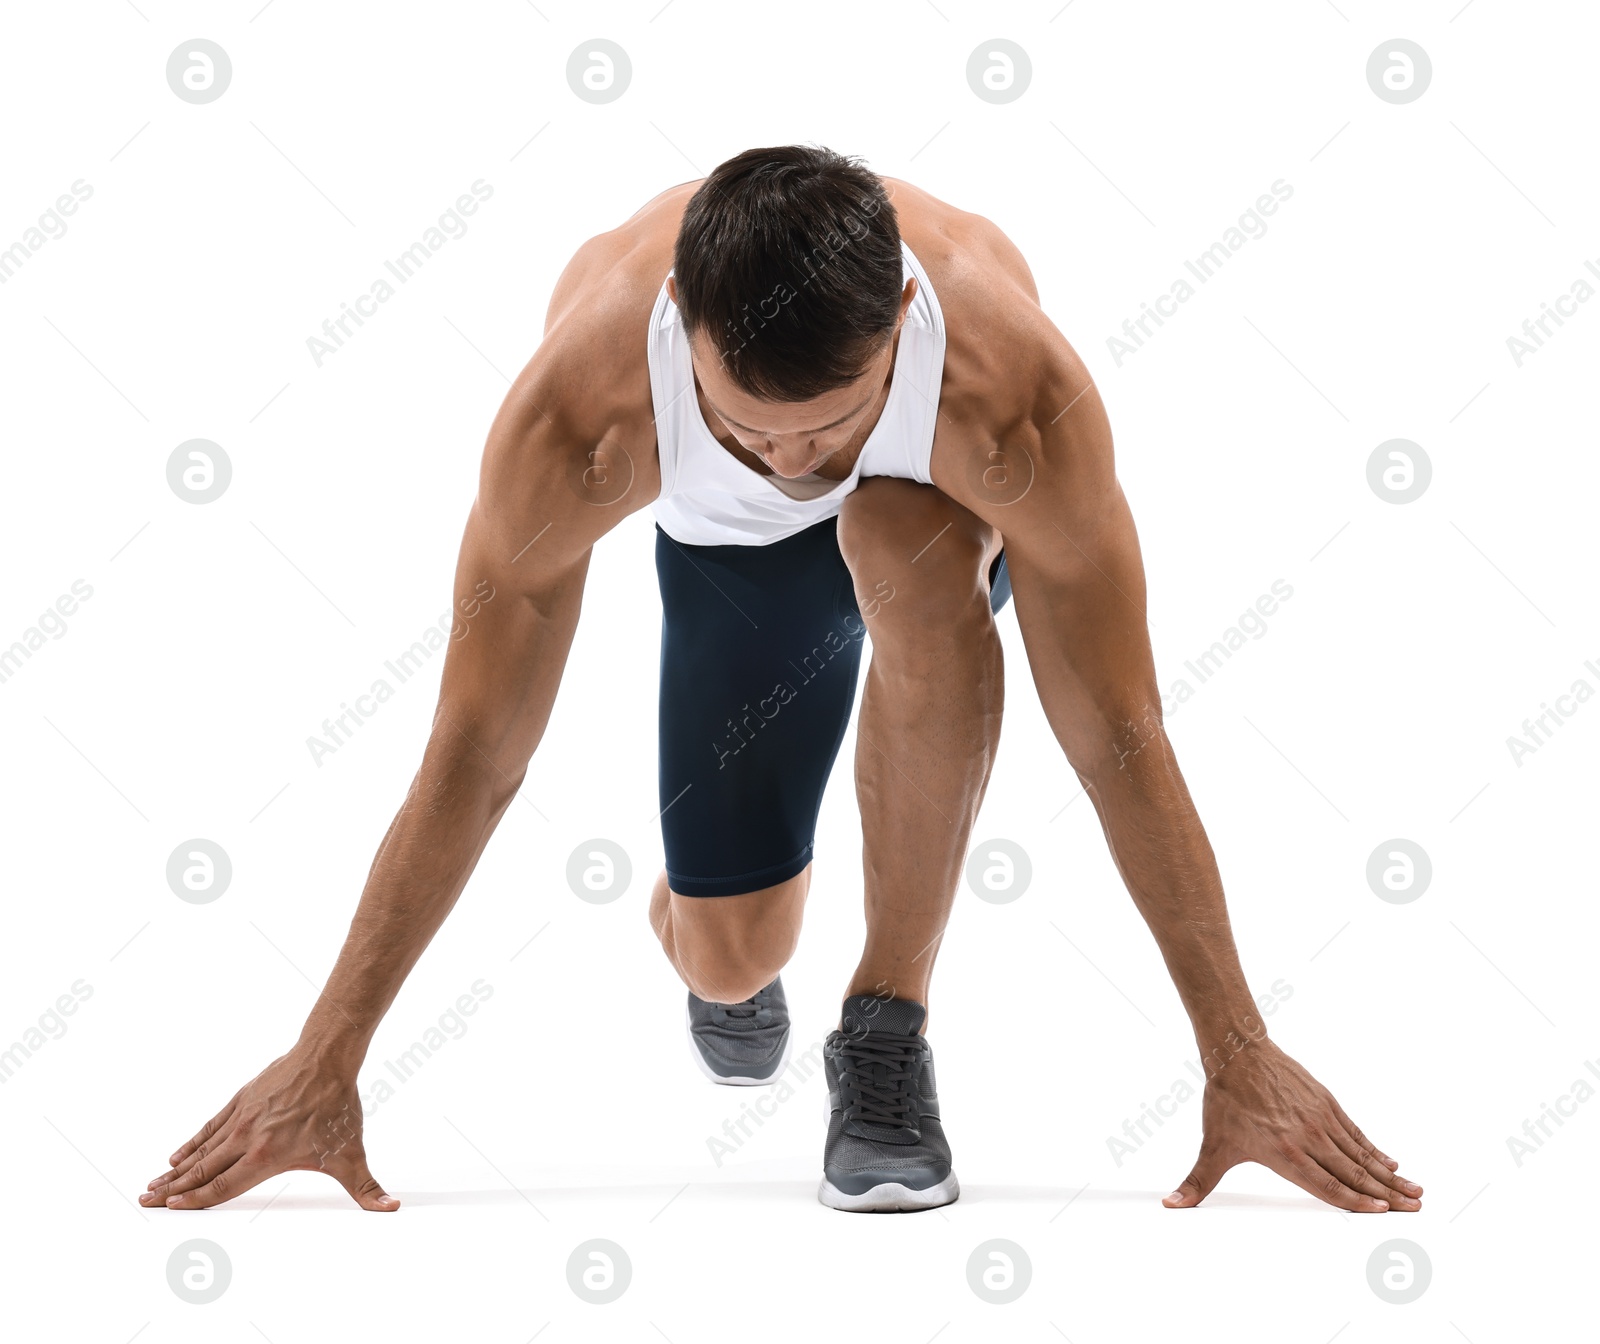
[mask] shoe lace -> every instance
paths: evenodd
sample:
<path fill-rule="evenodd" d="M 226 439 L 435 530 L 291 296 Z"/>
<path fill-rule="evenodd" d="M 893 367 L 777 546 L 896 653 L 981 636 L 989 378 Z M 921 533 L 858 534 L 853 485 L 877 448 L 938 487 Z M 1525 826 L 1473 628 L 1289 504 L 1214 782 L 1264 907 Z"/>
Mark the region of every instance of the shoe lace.
<path fill-rule="evenodd" d="M 764 1010 L 769 1009 L 771 1000 L 769 990 L 764 988 L 749 999 L 736 1004 L 712 1004 L 713 1018 L 721 1025 L 725 1026 L 754 1024 Z"/>
<path fill-rule="evenodd" d="M 846 1038 L 840 1054 L 842 1079 L 854 1095 L 845 1110 L 845 1118 L 897 1128 L 913 1127 L 911 1084 L 922 1055 L 920 1041 L 915 1036 L 869 1033 L 859 1038 Z"/>

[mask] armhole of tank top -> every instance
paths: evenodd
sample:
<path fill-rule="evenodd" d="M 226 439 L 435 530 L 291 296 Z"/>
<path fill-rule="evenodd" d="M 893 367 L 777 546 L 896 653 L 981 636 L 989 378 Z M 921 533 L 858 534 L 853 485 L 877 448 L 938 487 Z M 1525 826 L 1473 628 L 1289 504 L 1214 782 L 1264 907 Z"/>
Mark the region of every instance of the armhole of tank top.
<path fill-rule="evenodd" d="M 931 463 L 933 444 L 937 431 L 939 402 L 941 398 L 942 382 L 945 348 L 945 335 L 942 328 L 929 333 L 935 347 L 934 358 L 930 360 L 931 397 L 926 402 L 927 425 L 923 436 L 918 445 L 917 478 L 923 483 L 932 485 Z"/>
<path fill-rule="evenodd" d="M 647 335 L 647 356 L 652 396 L 652 416 L 655 426 L 656 449 L 661 487 L 655 502 L 660 503 L 671 496 L 676 486 L 678 445 L 670 430 L 671 417 L 662 410 L 670 404 L 666 393 L 672 370 L 670 366 L 672 350 L 663 335 L 661 323 L 668 300 L 664 280 L 653 309 Z"/>
<path fill-rule="evenodd" d="M 932 383 L 931 396 L 922 397 L 926 409 L 923 430 L 916 443 L 916 460 L 911 463 L 913 479 L 925 484 L 932 484 L 931 459 L 936 431 L 947 336 L 940 303 L 921 263 L 903 239 L 902 245 L 928 305 L 931 322 L 926 334 L 933 348 L 928 377 Z"/>

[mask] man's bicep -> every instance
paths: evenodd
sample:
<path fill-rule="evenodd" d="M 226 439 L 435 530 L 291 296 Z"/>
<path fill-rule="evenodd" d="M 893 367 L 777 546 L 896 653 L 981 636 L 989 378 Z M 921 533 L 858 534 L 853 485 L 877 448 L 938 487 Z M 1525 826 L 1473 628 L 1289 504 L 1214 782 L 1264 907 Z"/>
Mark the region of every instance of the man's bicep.
<path fill-rule="evenodd" d="M 582 496 L 585 471 L 592 472 L 597 432 L 564 422 L 554 397 L 544 396 L 554 415 L 538 406 L 527 388 L 514 387 L 492 428 L 485 449 L 478 490 L 463 533 L 453 583 L 453 615 L 435 730 L 449 744 L 468 746 L 508 782 L 520 777 L 546 724 L 576 628 L 590 552 L 594 542 L 632 510 L 626 497 L 605 508 Z"/>
<path fill-rule="evenodd" d="M 1125 748 L 1127 739 L 1147 730 L 1151 714 L 1160 714 L 1147 624 L 1145 575 L 1137 532 L 1129 504 L 1116 477 L 1110 425 L 1098 392 L 1074 354 L 1059 361 L 1038 399 L 1026 433 L 1018 436 L 1029 457 L 1031 486 L 1015 501 L 991 512 L 1004 537 L 1018 621 L 1043 706 L 1059 741 L 1075 766 L 1081 769 Z"/>

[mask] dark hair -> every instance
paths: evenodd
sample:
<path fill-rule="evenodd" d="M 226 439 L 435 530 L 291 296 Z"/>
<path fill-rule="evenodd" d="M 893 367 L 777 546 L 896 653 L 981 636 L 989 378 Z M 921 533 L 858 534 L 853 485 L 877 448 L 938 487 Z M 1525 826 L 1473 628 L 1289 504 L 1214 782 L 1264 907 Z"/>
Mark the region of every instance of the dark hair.
<path fill-rule="evenodd" d="M 686 332 L 709 342 L 737 386 L 763 401 L 806 401 L 856 380 L 896 326 L 903 288 L 903 266 L 897 217 L 880 179 L 857 160 L 818 146 L 785 146 L 747 150 L 719 165 L 688 201 L 673 250 L 677 301 Z"/>

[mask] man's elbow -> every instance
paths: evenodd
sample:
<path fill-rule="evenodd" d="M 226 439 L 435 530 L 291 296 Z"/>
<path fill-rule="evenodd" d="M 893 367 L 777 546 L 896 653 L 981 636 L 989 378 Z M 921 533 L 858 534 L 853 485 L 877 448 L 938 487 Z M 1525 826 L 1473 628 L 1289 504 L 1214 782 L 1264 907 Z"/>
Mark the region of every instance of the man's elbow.
<path fill-rule="evenodd" d="M 1099 784 L 1119 771 L 1145 773 L 1150 766 L 1164 766 L 1170 755 L 1161 706 L 1157 698 L 1122 701 L 1116 707 L 1101 710 L 1092 723 L 1073 735 L 1067 746 L 1068 761 L 1086 786 Z"/>

